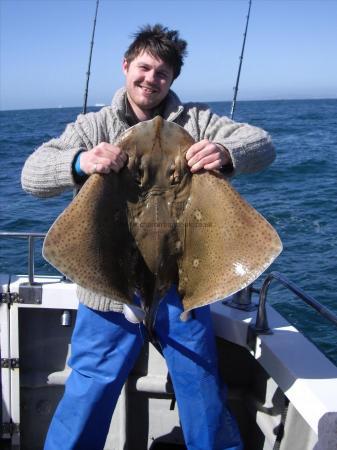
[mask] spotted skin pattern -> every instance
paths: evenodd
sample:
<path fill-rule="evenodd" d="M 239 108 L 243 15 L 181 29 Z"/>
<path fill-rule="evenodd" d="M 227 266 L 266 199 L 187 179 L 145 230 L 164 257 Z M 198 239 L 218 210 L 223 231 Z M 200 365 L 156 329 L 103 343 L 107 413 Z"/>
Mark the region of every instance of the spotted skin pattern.
<path fill-rule="evenodd" d="M 89 177 L 77 196 L 53 224 L 46 237 L 43 249 L 44 257 L 61 272 L 74 282 L 94 292 L 125 303 L 131 303 L 135 289 L 144 297 L 146 308 L 152 308 L 174 282 L 178 285 L 185 311 L 219 300 L 242 289 L 254 281 L 272 263 L 282 250 L 282 244 L 276 232 L 268 222 L 236 192 L 224 176 L 217 172 L 202 171 L 192 175 L 187 165 L 185 155 L 194 140 L 183 128 L 158 116 L 150 121 L 142 122 L 124 132 L 115 144 L 128 154 L 128 164 L 119 173 L 95 174 Z"/>

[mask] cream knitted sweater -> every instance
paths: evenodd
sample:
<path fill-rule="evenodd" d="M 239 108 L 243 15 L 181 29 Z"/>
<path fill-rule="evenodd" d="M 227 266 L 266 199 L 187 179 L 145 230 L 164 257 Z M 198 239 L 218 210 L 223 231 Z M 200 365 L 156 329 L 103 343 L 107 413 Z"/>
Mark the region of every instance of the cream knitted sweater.
<path fill-rule="evenodd" d="M 91 149 L 101 142 L 114 143 L 122 132 L 126 130 L 129 126 L 126 121 L 125 98 L 126 92 L 123 87 L 115 94 L 111 107 L 105 107 L 95 113 L 81 114 L 74 123 L 69 124 L 62 135 L 58 138 L 45 143 L 34 152 L 27 160 L 23 169 L 21 178 L 23 189 L 36 196 L 44 197 L 55 196 L 66 190 L 79 186 L 74 177 L 73 164 L 79 152 Z M 192 103 L 182 104 L 174 92 L 170 91 L 166 100 L 163 116 L 166 120 L 175 122 L 186 129 L 195 140 L 199 141 L 206 138 L 227 148 L 231 156 L 234 169 L 231 175 L 256 172 L 264 169 L 274 160 L 275 156 L 274 148 L 268 133 L 259 128 L 246 124 L 233 122 L 228 117 L 220 117 L 215 114 L 205 105 Z M 114 299 L 106 297 L 78 286 L 78 296 L 81 302 L 91 308 L 103 311 L 122 311 L 122 304 Z"/>

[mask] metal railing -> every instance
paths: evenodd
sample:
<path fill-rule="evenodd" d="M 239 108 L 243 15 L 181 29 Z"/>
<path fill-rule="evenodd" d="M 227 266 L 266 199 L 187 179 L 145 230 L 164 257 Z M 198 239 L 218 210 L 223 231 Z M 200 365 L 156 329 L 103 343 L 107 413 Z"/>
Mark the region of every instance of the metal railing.
<path fill-rule="evenodd" d="M 28 281 L 30 285 L 34 284 L 34 272 L 35 250 L 35 240 L 43 238 L 46 236 L 46 233 L 26 232 L 8 232 L 2 231 L 0 234 L 0 238 L 5 238 L 3 237 L 9 238 L 24 239 L 28 240 Z"/>
<path fill-rule="evenodd" d="M 307 304 L 314 309 L 323 317 L 332 323 L 337 327 L 337 315 L 331 311 L 305 292 L 279 272 L 271 272 L 266 278 L 260 290 L 258 310 L 255 325 L 251 325 L 251 328 L 255 334 L 270 334 L 271 332 L 268 322 L 266 310 L 266 304 L 268 291 L 270 286 L 273 281 L 277 281 L 284 286 Z"/>
<path fill-rule="evenodd" d="M 248 310 L 251 304 L 251 292 L 259 293 L 259 302 L 255 325 L 251 324 L 250 327 L 254 334 L 270 334 L 271 330 L 268 323 L 266 308 L 267 295 L 270 286 L 273 281 L 277 281 L 284 286 L 307 304 L 314 309 L 323 317 L 332 323 L 337 327 L 337 315 L 331 311 L 305 292 L 294 283 L 278 272 L 275 271 L 268 274 L 260 290 L 258 290 L 250 286 L 246 288 L 244 298 L 236 299 L 237 307 Z M 0 231 L 0 238 L 7 238 L 28 239 L 28 284 L 33 286 L 34 282 L 35 239 L 40 239 L 45 237 L 47 233 L 25 232 L 8 232 Z"/>

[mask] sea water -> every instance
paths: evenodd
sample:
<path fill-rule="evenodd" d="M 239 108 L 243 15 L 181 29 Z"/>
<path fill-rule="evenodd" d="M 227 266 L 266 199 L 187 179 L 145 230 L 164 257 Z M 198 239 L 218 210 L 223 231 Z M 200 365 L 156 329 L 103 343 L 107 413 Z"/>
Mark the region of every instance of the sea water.
<path fill-rule="evenodd" d="M 240 176 L 233 181 L 235 187 L 277 230 L 283 242 L 284 249 L 282 254 L 267 272 L 274 270 L 281 272 L 305 291 L 337 314 L 337 100 L 289 100 L 283 101 L 254 101 L 237 103 L 235 120 L 263 127 L 272 135 L 278 154 L 276 161 L 262 173 Z M 20 181 L 21 170 L 25 160 L 38 146 L 61 133 L 69 122 L 73 121 L 80 112 L 80 108 L 28 110 L 1 112 L 0 148 L 1 154 L 0 177 L 1 196 L 0 201 L 0 231 L 31 231 L 46 232 L 59 213 L 63 210 L 72 198 L 72 192 L 48 199 L 37 199 L 23 192 Z M 276 285 L 270 289 L 269 301 L 284 315 L 312 340 L 337 364 L 337 328 L 328 323 L 285 289 Z M 0 239 L 0 273 L 27 273 L 27 243 L 13 238 Z M 37 246 L 35 265 L 37 273 L 51 274 L 55 271 L 41 258 L 41 241 Z M 231 105 L 227 102 L 214 102 L 209 105 L 217 114 L 228 115 Z M 261 285 L 264 274 L 256 284 Z"/>

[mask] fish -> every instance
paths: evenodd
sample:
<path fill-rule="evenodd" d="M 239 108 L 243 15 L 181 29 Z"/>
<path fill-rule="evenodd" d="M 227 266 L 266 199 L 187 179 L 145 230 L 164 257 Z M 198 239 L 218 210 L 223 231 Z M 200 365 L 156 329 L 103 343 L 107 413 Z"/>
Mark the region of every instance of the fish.
<path fill-rule="evenodd" d="M 73 282 L 91 291 L 126 304 L 132 304 L 135 291 L 142 297 L 145 311 L 152 310 L 174 283 L 177 287 L 185 313 L 225 298 L 243 289 L 255 281 L 272 263 L 282 251 L 282 242 L 273 226 L 232 187 L 227 177 L 220 172 L 203 170 L 192 174 L 186 160 L 186 152 L 195 141 L 184 128 L 159 116 L 151 120 L 141 122 L 126 130 L 115 144 L 128 154 L 128 163 L 119 173 L 94 174 L 89 177 L 77 195 L 56 220 L 46 235 L 43 246 L 43 255 L 46 260 Z"/>

